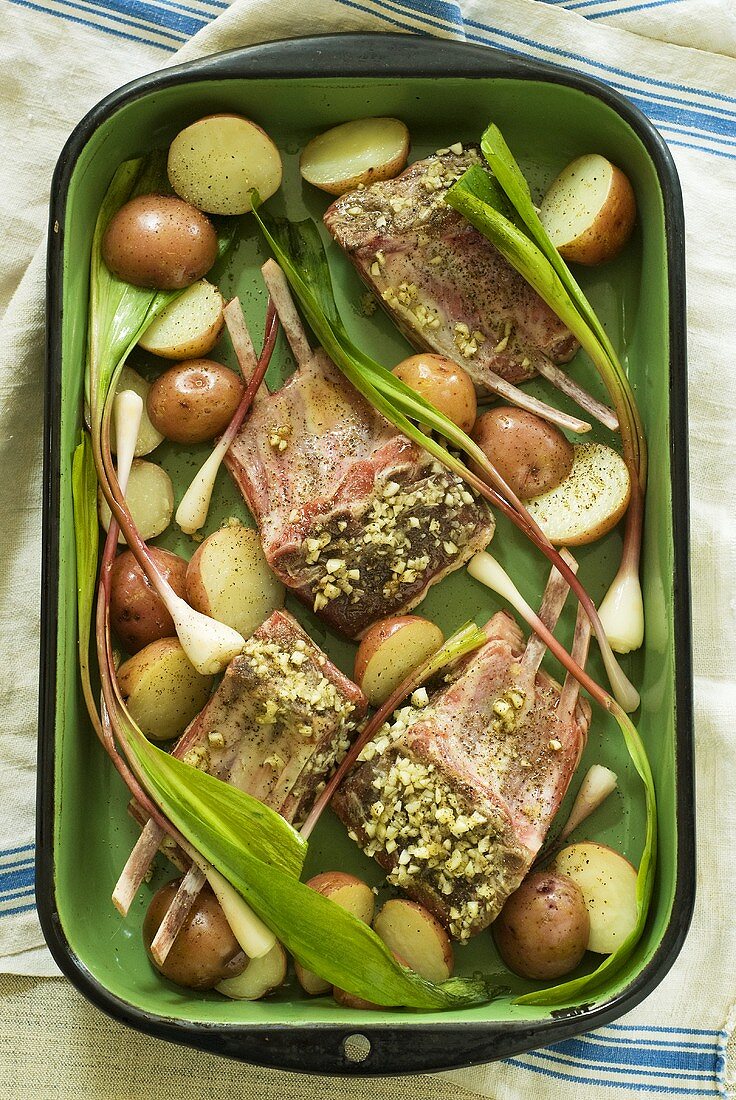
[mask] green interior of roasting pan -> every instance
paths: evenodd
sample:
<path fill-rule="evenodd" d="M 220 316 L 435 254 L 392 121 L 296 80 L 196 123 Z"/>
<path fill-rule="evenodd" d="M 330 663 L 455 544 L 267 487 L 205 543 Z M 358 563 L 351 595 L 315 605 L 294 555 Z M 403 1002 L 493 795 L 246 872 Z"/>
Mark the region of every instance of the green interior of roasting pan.
<path fill-rule="evenodd" d="M 173 870 L 162 865 L 123 921 L 110 903 L 111 891 L 138 832 L 126 811 L 127 793 L 97 742 L 85 714 L 77 676 L 74 546 L 70 468 L 81 420 L 90 241 L 99 203 L 119 162 L 167 144 L 182 126 L 210 112 L 233 111 L 257 120 L 275 140 L 284 157 L 284 187 L 268 204 L 269 211 L 320 220 L 329 198 L 300 181 L 298 151 L 314 133 L 349 118 L 393 114 L 409 124 L 413 160 L 452 142 L 477 140 L 490 119 L 498 123 L 531 184 L 536 200 L 559 170 L 576 155 L 597 150 L 622 167 L 634 183 L 640 212 L 633 239 L 618 259 L 597 269 L 575 270 L 630 373 L 647 429 L 651 458 L 643 565 L 647 628 L 645 647 L 621 663 L 642 694 L 638 725 L 650 755 L 659 799 L 659 865 L 649 924 L 633 958 L 594 1000 L 596 1005 L 609 1003 L 638 977 L 654 957 L 670 924 L 677 886 L 678 846 L 692 840 L 677 833 L 677 738 L 674 585 L 675 567 L 670 449 L 670 345 L 666 218 L 661 183 L 651 156 L 631 126 L 603 101 L 572 87 L 540 80 L 446 78 L 202 79 L 152 90 L 120 106 L 86 141 L 71 172 L 62 232 L 62 289 L 59 461 L 60 465 L 56 719 L 47 752 L 53 751 L 53 895 L 41 899 L 42 906 L 57 912 L 59 935 L 76 967 L 117 1001 L 155 1017 L 213 1025 L 347 1025 L 365 1030 L 378 1023 L 404 1029 L 429 1025 L 528 1023 L 549 1019 L 549 1009 L 512 1005 L 513 994 L 535 987 L 510 974 L 512 994 L 483 1007 L 431 1015 L 388 1011 L 365 1013 L 340 1008 L 329 997 L 308 998 L 293 978 L 273 996 L 255 1003 L 229 1001 L 216 994 L 193 994 L 161 979 L 150 966 L 141 943 L 141 921 L 151 893 Z M 643 793 L 616 726 L 595 707 L 588 745 L 573 790 L 590 764 L 603 762 L 619 775 L 619 789 L 576 835 L 609 843 L 638 864 L 644 829 Z M 331 241 L 328 249 L 341 310 L 355 341 L 390 367 L 410 352 L 407 343 L 381 311 L 367 319 L 359 309 L 364 287 Z M 262 334 L 266 297 L 258 269 L 268 255 L 252 220 L 247 219 L 220 281 L 225 295 L 239 294 L 257 344 Z M 502 604 L 461 569 L 434 587 L 420 609 L 448 633 L 470 617 L 482 624 Z M 333 816 L 326 814 L 313 838 L 305 873 L 341 867 L 378 885 L 382 877 L 377 865 L 362 855 Z M 538 602 L 547 572 L 545 559 L 501 518 L 492 548 L 531 603 Z M 593 546 L 579 548 L 580 574 L 595 600 L 600 600 L 619 560 L 619 530 Z M 151 456 L 171 474 L 178 500 L 209 449 L 203 444 L 183 456 L 176 445 L 165 443 Z M 350 674 L 355 647 L 335 637 L 302 605 L 290 599 L 287 605 L 334 661 Z M 495 971 L 501 967 L 489 931 L 456 950 L 456 972 Z M 225 469 L 220 473 L 206 534 L 231 515 L 253 523 Z M 190 558 L 197 545 L 173 525 L 157 543 Z M 294 368 L 282 336 L 267 380 L 274 384 Z M 604 391 L 581 352 L 571 372 L 600 397 Z M 130 360 L 147 377 L 159 373 L 166 365 L 140 353 Z M 561 624 L 561 638 L 569 645 L 576 608 L 570 599 Z M 573 408 L 543 381 L 529 388 L 568 410 Z M 233 363 L 227 338 L 222 339 L 212 356 Z M 596 648 L 590 663 L 596 678 L 606 683 Z M 588 954 L 580 972 L 601 960 Z M 559 677 L 560 669 L 547 657 L 548 670 Z"/>

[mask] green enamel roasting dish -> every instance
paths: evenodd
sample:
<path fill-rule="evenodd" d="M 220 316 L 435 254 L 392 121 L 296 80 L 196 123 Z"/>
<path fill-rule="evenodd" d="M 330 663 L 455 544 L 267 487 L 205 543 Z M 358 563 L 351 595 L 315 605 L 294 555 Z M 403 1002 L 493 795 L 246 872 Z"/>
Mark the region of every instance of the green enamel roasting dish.
<path fill-rule="evenodd" d="M 575 73 L 486 48 L 401 35 L 340 35 L 272 43 L 222 54 L 144 77 L 106 98 L 76 127 L 61 156 L 53 183 L 48 268 L 48 355 L 46 381 L 43 584 L 38 785 L 38 907 L 48 944 L 61 968 L 92 1002 L 118 1019 L 153 1035 L 254 1063 L 322 1073 L 381 1074 L 426 1071 L 485 1062 L 561 1040 L 611 1021 L 641 1000 L 663 977 L 683 943 L 694 901 L 694 810 L 688 555 L 687 443 L 683 221 L 679 182 L 668 150 L 645 116 L 610 88 Z M 622 662 L 641 693 L 641 710 L 635 717 L 653 764 L 659 807 L 659 861 L 648 926 L 631 960 L 590 1002 L 555 1011 L 511 1003 L 534 984 L 509 975 L 510 994 L 483 1007 L 437 1014 L 346 1010 L 327 997 L 308 998 L 291 977 L 279 992 L 258 1002 L 237 1002 L 176 987 L 153 972 L 141 943 L 141 922 L 152 890 L 174 872 L 162 865 L 123 921 L 110 903 L 111 891 L 138 832 L 126 811 L 127 793 L 98 743 L 85 715 L 77 672 L 75 559 L 70 464 L 81 424 L 90 245 L 98 206 L 121 161 L 167 145 L 180 128 L 204 115 L 225 111 L 253 117 L 274 138 L 284 157 L 284 187 L 267 205 L 270 212 L 321 219 L 329 197 L 300 181 L 297 155 L 308 139 L 329 126 L 358 116 L 387 115 L 403 118 L 412 133 L 412 160 L 459 140 L 476 142 L 491 119 L 498 123 L 538 197 L 564 164 L 583 152 L 598 151 L 622 167 L 635 185 L 639 213 L 634 237 L 619 258 L 601 268 L 576 271 L 629 371 L 646 424 L 651 455 L 642 568 L 647 626 L 645 647 Z M 617 771 L 620 788 L 575 836 L 609 843 L 638 864 L 643 838 L 643 793 L 616 727 L 596 707 L 584 760 L 571 792 L 590 763 L 601 762 Z M 332 242 L 329 251 L 341 311 L 356 341 L 389 367 L 408 354 L 408 346 L 386 315 L 364 316 L 360 308 L 363 285 Z M 252 219 L 247 219 L 219 281 L 225 295 L 239 294 L 257 342 L 262 335 L 266 298 L 258 268 L 268 254 Z M 482 623 L 502 604 L 461 569 L 432 589 L 421 609 L 448 632 L 471 617 Z M 327 813 L 313 839 L 305 872 L 341 868 L 379 884 L 380 870 L 353 845 L 336 819 Z M 501 520 L 492 547 L 531 603 L 539 600 L 547 572 L 544 558 Z M 600 542 L 579 550 L 580 574 L 594 599 L 600 600 L 617 566 L 621 537 L 617 530 Z M 178 499 L 207 452 L 206 444 L 183 454 L 166 442 L 152 456 L 171 473 Z M 456 973 L 495 972 L 500 966 L 489 931 L 456 951 Z M 303 607 L 289 600 L 290 608 L 335 661 L 350 674 L 355 647 L 333 636 Z M 221 472 L 206 532 L 231 515 L 253 522 L 226 471 Z M 196 546 L 173 525 L 158 542 L 188 558 Z M 601 385 L 581 352 L 572 367 L 576 377 L 602 397 Z M 293 368 L 281 341 L 271 369 L 272 383 Z M 562 641 L 570 643 L 575 609 L 570 599 L 559 628 Z M 162 371 L 162 363 L 140 353 L 132 361 L 144 375 Z M 571 411 L 562 396 L 538 381 L 529 388 Z M 603 672 L 596 649 L 590 665 L 602 683 Z M 225 339 L 213 356 L 232 362 Z M 346 1041 L 357 1032 L 366 1038 L 361 1045 Z M 588 954 L 581 971 L 600 960 Z"/>

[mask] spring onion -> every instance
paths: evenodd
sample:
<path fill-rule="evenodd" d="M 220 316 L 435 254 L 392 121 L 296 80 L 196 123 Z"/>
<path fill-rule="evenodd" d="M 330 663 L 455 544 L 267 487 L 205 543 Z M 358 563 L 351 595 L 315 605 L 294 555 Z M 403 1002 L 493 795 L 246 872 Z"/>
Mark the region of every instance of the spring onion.
<path fill-rule="evenodd" d="M 85 385 L 91 431 L 92 454 L 102 492 L 136 559 L 172 616 L 179 639 L 191 662 L 202 673 L 218 672 L 242 648 L 244 641 L 237 632 L 195 611 L 175 593 L 149 553 L 133 522 L 113 464 L 110 443 L 112 409 L 117 379 L 127 356 L 148 326 L 182 291 L 162 291 L 134 286 L 119 279 L 110 272 L 102 258 L 102 240 L 109 221 L 119 208 L 132 197 L 161 189 L 166 177 L 162 158 L 155 154 L 146 162 L 135 160 L 123 163 L 115 174 L 101 206 L 93 236 L 91 262 L 87 362 Z M 218 228 L 219 254 L 224 254 L 233 239 L 234 227 L 232 221 Z M 85 697 L 91 694 L 85 685 Z"/>
<path fill-rule="evenodd" d="M 547 234 L 533 204 L 528 185 L 497 126 L 491 124 L 483 135 L 481 149 L 493 172 L 492 177 L 478 165 L 471 167 L 447 193 L 446 201 L 484 234 L 571 330 L 590 357 L 605 384 L 614 405 L 622 440 L 623 454 L 631 475 L 632 494 L 627 516 L 623 551 L 619 568 L 598 613 L 612 647 L 622 654 L 640 647 L 643 641 L 644 615 L 639 573 L 643 518 L 643 504 L 647 472 L 647 449 L 641 418 L 629 380 L 600 321 Z"/>

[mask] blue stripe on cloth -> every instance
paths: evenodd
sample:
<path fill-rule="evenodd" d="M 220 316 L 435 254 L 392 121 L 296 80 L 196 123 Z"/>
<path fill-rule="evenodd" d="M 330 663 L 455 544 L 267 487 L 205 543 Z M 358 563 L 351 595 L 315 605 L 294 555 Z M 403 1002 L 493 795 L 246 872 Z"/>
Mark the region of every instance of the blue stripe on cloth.
<path fill-rule="evenodd" d="M 590 1038 L 595 1038 L 612 1045 L 651 1046 L 657 1048 L 672 1046 L 697 1050 L 711 1050 L 717 1033 L 711 1032 L 713 1038 L 710 1043 L 697 1042 L 692 1040 L 682 1039 L 664 1039 L 625 1038 L 621 1036 L 605 1037 L 598 1033 L 591 1034 Z"/>
<path fill-rule="evenodd" d="M 651 0 L 651 2 L 613 8 L 602 12 L 596 12 L 589 15 L 589 19 L 598 19 L 610 14 L 621 14 L 651 9 L 675 3 L 683 2 L 683 0 Z"/>
<path fill-rule="evenodd" d="M 629 1024 L 612 1023 L 605 1025 L 607 1031 L 608 1030 L 662 1032 L 677 1034 L 706 1035 L 715 1036 L 725 1034 L 725 1032 L 719 1032 L 712 1029 L 669 1027 L 662 1025 L 637 1025 Z"/>
<path fill-rule="evenodd" d="M 5 892 L 0 899 L 0 918 L 3 914 L 3 906 L 9 901 L 19 899 L 17 898 L 28 896 L 33 897 L 34 891 L 33 885 L 19 889 Z"/>
<path fill-rule="evenodd" d="M 154 3 L 148 3 L 143 0 L 85 0 L 86 6 L 98 11 L 108 18 L 116 18 L 123 22 L 127 19 L 142 26 L 162 27 L 190 37 L 208 23 L 210 19 L 193 17 L 191 9 L 184 14 Z M 67 4 L 70 0 L 58 0 L 59 3 Z"/>
<path fill-rule="evenodd" d="M 28 912 L 35 910 L 35 904 L 31 903 L 4 910 L 0 915 L 1 916 L 8 916 Z"/>
<path fill-rule="evenodd" d="M 631 1091 L 633 1086 L 644 1092 L 665 1093 L 672 1095 L 685 1095 L 714 1096 L 718 1094 L 715 1084 L 711 1089 L 692 1088 L 671 1084 L 656 1084 L 652 1082 L 645 1082 L 638 1078 L 634 1081 L 605 1078 L 597 1071 L 594 1076 L 585 1076 L 557 1071 L 547 1067 L 524 1062 L 517 1058 L 506 1059 L 507 1064 L 568 1083 L 601 1086 L 626 1089 Z"/>
<path fill-rule="evenodd" d="M 35 857 L 32 853 L 30 856 L 0 864 L 0 874 L 12 868 L 17 868 L 25 866 L 33 866 Z"/>
<path fill-rule="evenodd" d="M 120 0 L 111 0 L 112 12 L 106 0 L 86 0 L 82 3 L 71 0 L 57 0 L 60 8 L 53 8 L 48 6 L 46 10 L 53 14 L 59 12 L 61 7 L 74 9 L 124 26 L 148 32 L 153 31 L 162 38 L 171 40 L 177 47 L 186 37 L 181 33 L 158 26 L 152 20 L 135 18 L 124 14 L 126 7 L 124 0 L 121 6 Z M 107 29 L 107 24 L 96 24 L 101 29 Z"/>
<path fill-rule="evenodd" d="M 23 888 L 27 889 L 32 887 L 34 882 L 34 864 L 29 865 L 29 866 L 0 873 L 0 896 L 8 891 Z"/>
<path fill-rule="evenodd" d="M 154 47 L 171 52 L 175 47 L 144 37 L 127 32 L 115 27 L 106 25 L 76 16 L 70 13 L 56 10 L 30 0 L 8 0 L 8 2 L 27 9 L 37 11 L 44 14 L 53 16 L 62 20 L 91 28 L 97 31 L 102 31 L 116 37 Z"/>
<path fill-rule="evenodd" d="M 24 852 L 32 852 L 35 847 L 34 842 L 17 847 L 13 847 L 6 849 L 0 851 L 0 863 L 5 856 L 14 855 Z"/>
<path fill-rule="evenodd" d="M 678 1070 L 648 1068 L 648 1063 L 646 1067 L 626 1065 L 619 1066 L 606 1064 L 604 1068 L 606 1072 L 627 1074 L 630 1079 L 634 1078 L 638 1081 L 642 1078 L 663 1078 L 687 1081 L 693 1084 L 701 1084 L 706 1083 L 702 1075 L 706 1073 L 708 1077 L 712 1077 L 715 1071 L 716 1056 L 714 1054 L 713 1063 L 707 1070 L 686 1068 Z M 547 1048 L 528 1052 L 522 1057 L 539 1059 L 584 1071 L 600 1072 L 602 1066 L 596 1060 L 573 1058 L 563 1056 L 559 1057 L 549 1052 L 554 1048 Z"/>
<path fill-rule="evenodd" d="M 715 1041 L 708 1047 L 694 1052 L 688 1045 L 687 1049 L 644 1048 L 637 1046 L 620 1046 L 612 1044 L 602 1037 L 595 1041 L 591 1041 L 591 1037 L 585 1036 L 562 1041 L 553 1045 L 548 1049 L 575 1059 L 609 1065 L 617 1064 L 628 1067 L 648 1067 L 666 1070 L 678 1070 L 691 1069 L 700 1072 L 712 1071 L 715 1052 Z"/>

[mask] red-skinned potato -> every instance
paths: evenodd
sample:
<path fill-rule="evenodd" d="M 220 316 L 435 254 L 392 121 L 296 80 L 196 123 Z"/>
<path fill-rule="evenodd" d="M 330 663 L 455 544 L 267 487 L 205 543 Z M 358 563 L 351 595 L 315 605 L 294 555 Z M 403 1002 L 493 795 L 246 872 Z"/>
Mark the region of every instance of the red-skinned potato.
<path fill-rule="evenodd" d="M 376 932 L 397 957 L 401 958 L 402 963 L 426 979 L 435 982 L 441 982 L 452 976 L 454 965 L 453 950 L 448 936 L 444 929 L 429 911 L 417 903 L 401 898 L 387 901 L 373 920 L 373 927 Z"/>
<path fill-rule="evenodd" d="M 597 265 L 613 258 L 628 242 L 636 217 L 636 201 L 631 183 L 623 171 L 599 154 L 586 154 L 569 164 L 552 183 L 541 204 L 540 218 L 554 245 L 566 260 L 589 265 Z"/>
<path fill-rule="evenodd" d="M 223 306 L 224 302 L 219 289 L 202 278 L 188 288 L 165 308 L 148 327 L 139 340 L 139 347 L 164 359 L 179 361 L 207 356 L 218 340 L 224 324 Z"/>
<path fill-rule="evenodd" d="M 174 636 L 176 632 L 172 618 L 131 551 L 124 551 L 115 558 L 111 573 L 110 617 L 112 627 L 128 653 L 136 653 L 149 644 L 161 638 Z M 177 555 L 166 550 L 150 547 L 149 552 L 160 571 L 178 596 L 185 598 L 187 562 Z"/>
<path fill-rule="evenodd" d="M 143 733 L 152 740 L 158 741 L 180 736 L 188 725 L 204 706 L 211 688 L 213 677 L 199 673 L 190 662 L 177 637 L 159 639 L 140 650 L 120 666 L 117 673 L 119 686 L 131 715 Z"/>
<path fill-rule="evenodd" d="M 208 359 L 186 360 L 170 368 L 155 380 L 148 394 L 147 409 L 151 422 L 166 438 L 178 443 L 195 443 L 209 440 L 224 430 L 237 408 L 243 392 L 243 385 L 239 376 L 225 366 Z"/>
<path fill-rule="evenodd" d="M 334 986 L 332 990 L 332 994 L 335 1001 L 343 1007 L 360 1010 L 364 1010 L 369 1011 L 373 1010 L 378 1011 L 382 1010 L 386 1007 L 362 998 L 339 987 Z M 396 961 L 401 965 L 409 969 L 411 969 L 405 959 L 393 949 L 391 953 Z"/>
<path fill-rule="evenodd" d="M 102 254 L 106 265 L 118 278 L 137 286 L 167 290 L 187 288 L 208 272 L 217 258 L 218 244 L 216 233 L 210 220 L 192 205 L 175 196 L 150 194 L 138 196 L 122 206 L 110 220 L 102 239 Z"/>
<path fill-rule="evenodd" d="M 590 922 L 582 892 L 570 877 L 554 871 L 538 871 L 529 875 L 508 899 L 492 926 L 495 942 L 502 959 L 509 968 L 523 977 L 548 980 L 560 977 L 570 972 L 580 963 L 588 946 Z"/>
<path fill-rule="evenodd" d="M 468 373 L 453 361 L 441 355 L 429 353 L 420 353 L 404 360 L 392 369 L 393 374 L 433 405 L 466 433 L 470 433 L 476 418 L 477 403 L 474 385 Z"/>
<path fill-rule="evenodd" d="M 555 488 L 568 476 L 573 466 L 574 447 L 557 428 L 530 412 L 509 406 L 497 406 L 482 414 L 476 421 L 471 436 L 521 501 L 525 500 Z M 484 474 L 472 460 L 470 466 L 480 477 Z"/>
<path fill-rule="evenodd" d="M 623 855 L 605 845 L 590 841 L 576 843 L 562 849 L 554 860 L 554 868 L 570 877 L 580 889 L 590 918 L 589 950 L 608 955 L 623 943 L 636 925 L 637 915 L 637 870 Z"/>
<path fill-rule="evenodd" d="M 409 133 L 405 124 L 396 118 L 372 117 L 353 120 L 334 127 L 318 135 L 309 142 L 302 152 L 300 160 L 300 173 L 307 182 L 333 195 L 341 195 L 360 186 L 368 186 L 377 181 L 393 178 L 405 167 L 409 149 Z"/>
<path fill-rule="evenodd" d="M 150 948 L 156 933 L 177 891 L 180 880 L 174 880 L 160 889 L 151 900 L 143 925 L 143 939 L 152 964 L 167 978 L 177 984 L 197 990 L 209 990 L 224 980 L 240 974 L 246 967 L 248 960 L 234 936 L 214 894 L 208 885 L 201 891 L 174 942 L 163 965 L 159 967 L 151 957 Z"/>
<path fill-rule="evenodd" d="M 326 897 L 366 924 L 370 924 L 373 916 L 375 899 L 372 889 L 363 881 L 352 875 L 339 871 L 328 871 L 315 876 L 306 883 L 307 886 Z M 295 961 L 295 971 L 298 980 L 304 991 L 312 995 L 316 995 L 328 992 L 331 984 Z"/>
<path fill-rule="evenodd" d="M 268 199 L 281 185 L 282 165 L 278 149 L 262 128 L 251 120 L 232 114 L 219 114 L 205 117 L 187 127 L 176 136 L 170 146 L 167 167 L 169 180 L 174 191 L 201 210 L 214 214 L 237 215 L 251 211 L 251 190 L 256 189 L 262 201 Z"/>
<path fill-rule="evenodd" d="M 444 637 L 439 627 L 430 621 L 419 616 L 407 615 L 378 620 L 364 635 L 355 656 L 354 679 L 364 692 L 372 706 L 380 706 L 408 675 L 443 644 Z"/>
<path fill-rule="evenodd" d="M 281 943 L 277 941 L 267 954 L 258 958 L 250 959 L 242 973 L 219 982 L 216 986 L 217 991 L 232 999 L 241 1000 L 258 1000 L 283 984 L 286 977 L 288 961 L 286 953 Z"/>

